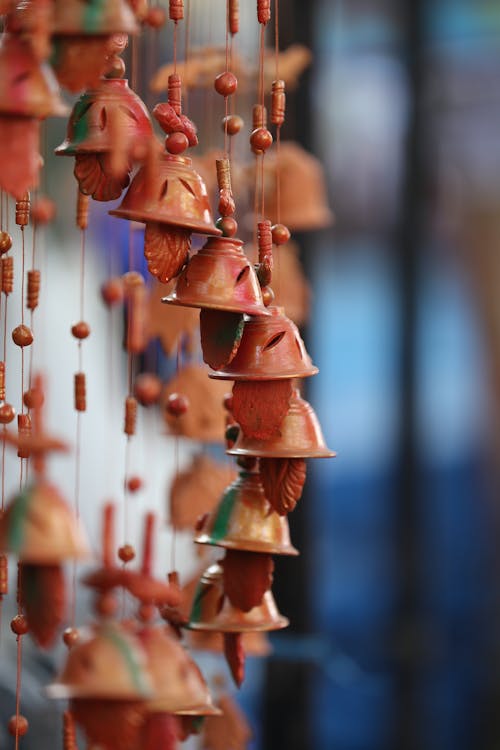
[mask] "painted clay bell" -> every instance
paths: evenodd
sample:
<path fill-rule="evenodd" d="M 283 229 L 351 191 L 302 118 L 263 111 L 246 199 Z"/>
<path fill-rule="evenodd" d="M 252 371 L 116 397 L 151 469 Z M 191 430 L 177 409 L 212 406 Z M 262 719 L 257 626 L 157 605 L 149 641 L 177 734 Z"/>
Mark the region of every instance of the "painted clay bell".
<path fill-rule="evenodd" d="M 147 667 L 153 683 L 154 697 L 147 702 L 147 710 L 151 712 L 165 712 L 183 715 L 215 715 L 220 713 L 213 703 L 206 683 L 198 667 L 178 639 L 170 636 L 164 627 L 145 628 L 139 637 L 147 655 Z"/>
<path fill-rule="evenodd" d="M 270 631 L 287 627 L 289 621 L 279 613 L 271 589 L 265 592 L 261 604 L 246 612 L 237 609 L 231 605 L 228 597 L 224 596 L 223 583 L 223 572 L 220 564 L 214 564 L 205 571 L 200 580 L 194 596 L 188 627 L 193 630 L 208 631 L 216 631 L 230 633 L 243 633 L 251 631 Z"/>
<path fill-rule="evenodd" d="M 268 310 L 263 304 L 261 290 L 253 267 L 243 251 L 243 244 L 241 240 L 225 237 L 210 238 L 197 254 L 193 256 L 178 278 L 174 291 L 162 300 L 166 303 L 232 312 L 259 315 L 269 315 Z"/>
<path fill-rule="evenodd" d="M 280 434 L 275 438 L 266 441 L 244 435 L 243 431 L 240 429 L 237 439 L 233 447 L 227 450 L 228 454 L 240 456 L 272 457 L 281 458 L 313 458 L 332 457 L 336 454 L 327 448 L 317 416 L 308 402 L 301 398 L 297 390 L 294 390 L 288 411 L 280 427 Z"/>
<path fill-rule="evenodd" d="M 125 0 L 68 0 L 55 0 L 53 22 L 54 26 L 53 30 L 55 35 L 80 36 L 111 35 L 117 33 L 136 33 L 138 29 L 135 17 L 129 3 Z"/>
<path fill-rule="evenodd" d="M 239 476 L 225 491 L 216 510 L 207 517 L 194 541 L 200 544 L 209 544 L 231 549 L 273 554 L 297 555 L 298 551 L 291 545 L 287 518 L 274 512 L 265 496 L 259 474 L 242 471 Z"/>
<path fill-rule="evenodd" d="M 212 378 L 235 380 L 270 380 L 312 376 L 319 371 L 312 363 L 298 330 L 294 323 L 284 314 L 283 308 L 272 306 L 268 308 L 270 317 L 251 316 L 245 322 L 242 338 L 236 355 L 226 367 L 210 374 Z"/>
<path fill-rule="evenodd" d="M 56 487 L 46 482 L 42 482 L 25 489 L 12 500 L 0 520 L 0 550 L 16 554 L 21 562 L 37 565 L 55 565 L 69 559 L 80 559 L 88 556 L 89 551 L 85 537 L 72 510 L 59 493 Z"/>

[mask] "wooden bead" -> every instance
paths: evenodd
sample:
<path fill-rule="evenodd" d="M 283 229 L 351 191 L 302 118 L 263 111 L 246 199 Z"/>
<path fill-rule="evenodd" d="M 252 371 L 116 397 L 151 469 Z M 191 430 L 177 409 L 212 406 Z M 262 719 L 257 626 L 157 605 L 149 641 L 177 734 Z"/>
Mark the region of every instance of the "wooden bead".
<path fill-rule="evenodd" d="M 183 133 L 179 132 L 175 132 L 168 135 L 165 140 L 165 147 L 169 154 L 177 155 L 183 153 L 189 146 L 189 142 L 187 136 Z"/>
<path fill-rule="evenodd" d="M 124 77 L 126 71 L 126 67 L 125 63 L 122 58 L 115 54 L 111 57 L 109 59 L 106 64 L 105 78 L 110 79 L 120 79 Z"/>
<path fill-rule="evenodd" d="M 12 239 L 11 235 L 7 232 L 2 230 L 0 233 L 0 255 L 7 253 L 11 249 L 12 245 Z"/>
<path fill-rule="evenodd" d="M 7 295 L 12 293 L 13 289 L 14 281 L 14 258 L 11 256 L 5 256 L 1 258 L 1 272 L 2 292 Z"/>
<path fill-rule="evenodd" d="M 4 402 L 6 394 L 5 383 L 5 362 L 1 361 L 0 362 L 0 402 Z"/>
<path fill-rule="evenodd" d="M 273 80 L 272 86 L 271 122 L 279 128 L 283 125 L 285 118 L 286 97 L 285 92 L 285 82 L 282 80 Z"/>
<path fill-rule="evenodd" d="M 15 410 L 12 405 L 7 403 L 0 404 L 0 424 L 6 425 L 12 422 L 15 416 Z"/>
<path fill-rule="evenodd" d="M 175 22 L 184 19 L 184 13 L 183 0 L 169 0 L 169 18 Z"/>
<path fill-rule="evenodd" d="M 41 389 L 35 388 L 31 388 L 23 394 L 23 403 L 28 409 L 32 409 L 36 407 L 40 407 L 43 405 L 44 399 L 43 393 Z"/>
<path fill-rule="evenodd" d="M 19 714 L 18 715 L 14 715 L 9 719 L 8 726 L 8 731 L 10 735 L 15 736 L 24 736 L 28 732 L 29 724 L 27 719 L 23 715 Z"/>
<path fill-rule="evenodd" d="M 18 414 L 17 418 L 18 428 L 18 436 L 21 438 L 26 438 L 31 436 L 32 430 L 31 418 L 29 414 Z M 17 455 L 20 458 L 26 459 L 30 457 L 30 450 L 27 446 L 23 446 L 18 448 Z"/>
<path fill-rule="evenodd" d="M 26 634 L 29 630 L 27 620 L 25 616 L 21 614 L 17 614 L 12 620 L 10 624 L 11 629 L 13 633 L 19 636 Z"/>
<path fill-rule="evenodd" d="M 215 78 L 214 85 L 216 92 L 225 97 L 234 94 L 237 89 L 237 77 L 232 73 L 228 71 L 220 74 Z"/>
<path fill-rule="evenodd" d="M 173 108 L 176 114 L 180 115 L 182 110 L 181 103 L 182 90 L 181 89 L 181 79 L 179 73 L 171 73 L 168 78 L 168 102 Z"/>
<path fill-rule="evenodd" d="M 46 196 L 40 196 L 33 204 L 31 211 L 31 216 L 34 223 L 38 225 L 45 225 L 51 222 L 54 218 L 56 214 L 56 207 L 55 202 Z"/>
<path fill-rule="evenodd" d="M 0 556 L 0 601 L 8 592 L 8 559 L 6 555 L 2 554 Z"/>
<path fill-rule="evenodd" d="M 125 405 L 125 420 L 124 431 L 128 436 L 135 434 L 136 427 L 137 411 L 137 400 L 133 397 L 130 396 L 126 398 Z"/>
<path fill-rule="evenodd" d="M 289 229 L 285 225 L 281 224 L 276 224 L 271 227 L 272 235 L 272 240 L 275 245 L 279 246 L 287 243 L 290 239 L 291 235 Z"/>
<path fill-rule="evenodd" d="M 267 112 L 266 107 L 260 104 L 255 104 L 252 108 L 252 130 L 255 130 L 259 128 L 265 128 L 267 124 Z"/>
<path fill-rule="evenodd" d="M 16 201 L 15 208 L 15 220 L 16 224 L 22 227 L 26 226 L 29 222 L 30 210 L 30 195 L 27 191 L 20 200 Z"/>
<path fill-rule="evenodd" d="M 258 128 L 251 132 L 250 140 L 250 144 L 253 152 L 257 154 L 264 153 L 271 146 L 273 142 L 273 138 L 271 132 L 266 128 Z"/>
<path fill-rule="evenodd" d="M 152 28 L 159 29 L 163 27 L 166 21 L 166 13 L 165 9 L 159 6 L 155 6 L 150 8 L 145 19 L 145 23 Z"/>
<path fill-rule="evenodd" d="M 28 326 L 24 325 L 18 325 L 12 332 L 12 339 L 16 345 L 22 348 L 31 345 L 33 341 L 33 335 L 31 330 Z"/>
<path fill-rule="evenodd" d="M 78 750 L 75 722 L 72 712 L 68 710 L 63 713 L 63 750 Z"/>
<path fill-rule="evenodd" d="M 102 616 L 107 617 L 112 617 L 116 612 L 119 606 L 118 601 L 112 592 L 106 592 L 99 596 L 96 603 L 96 609 L 98 613 Z"/>
<path fill-rule="evenodd" d="M 81 412 L 86 411 L 86 378 L 85 373 L 79 372 L 74 374 L 74 407 L 76 411 Z"/>
<path fill-rule="evenodd" d="M 232 393 L 227 393 L 224 397 L 223 401 L 223 405 L 226 410 L 231 414 L 233 409 L 233 397 Z"/>
<path fill-rule="evenodd" d="M 138 476 L 131 476 L 127 481 L 127 488 L 130 492 L 134 493 L 140 490 L 143 485 L 142 479 Z"/>
<path fill-rule="evenodd" d="M 243 127 L 244 123 L 243 119 L 237 115 L 229 115 L 222 118 L 221 124 L 222 130 L 228 134 L 229 136 L 233 136 L 240 132 Z"/>
<path fill-rule="evenodd" d="M 167 400 L 166 409 L 169 414 L 173 416 L 178 417 L 186 413 L 189 407 L 189 401 L 187 397 L 182 394 L 174 393 L 169 396 Z"/>
<path fill-rule="evenodd" d="M 109 307 L 116 305 L 122 302 L 124 297 L 124 286 L 121 278 L 111 278 L 102 285 L 101 290 L 101 296 L 106 305 Z"/>
<path fill-rule="evenodd" d="M 78 188 L 77 198 L 76 221 L 77 227 L 83 230 L 87 229 L 88 225 L 89 215 L 89 208 L 90 196 L 83 194 Z"/>
<path fill-rule="evenodd" d="M 261 293 L 262 291 L 263 304 L 267 307 L 271 305 L 274 300 L 275 297 L 274 292 L 270 286 L 266 286 L 262 288 Z"/>
<path fill-rule="evenodd" d="M 156 375 L 152 373 L 141 373 L 136 379 L 134 386 L 134 394 L 140 404 L 144 406 L 149 406 L 158 402 L 161 394 L 162 384 L 160 378 Z"/>
<path fill-rule="evenodd" d="M 122 562 L 127 563 L 131 561 L 135 558 L 136 554 L 135 550 L 133 546 L 129 544 L 125 544 L 119 548 L 118 553 L 119 558 Z"/>
<path fill-rule="evenodd" d="M 218 219 L 216 223 L 216 227 L 221 230 L 224 237 L 231 237 L 235 236 L 238 228 L 238 224 L 234 218 L 229 216 L 227 216 Z"/>
<path fill-rule="evenodd" d="M 78 339 L 86 339 L 90 334 L 90 326 L 84 321 L 80 321 L 71 327 L 71 332 L 74 337 Z"/>
<path fill-rule="evenodd" d="M 39 270 L 33 269 L 28 271 L 27 277 L 28 281 L 27 286 L 27 294 L 26 305 L 28 309 L 33 310 L 37 308 L 39 303 L 39 298 L 41 278 L 41 273 Z"/>
<path fill-rule="evenodd" d="M 79 639 L 79 631 L 75 628 L 66 628 L 63 634 L 63 641 L 65 645 L 69 648 L 73 647 L 77 643 Z"/>
<path fill-rule="evenodd" d="M 228 9 L 228 14 L 229 30 L 232 36 L 239 32 L 239 0 L 229 0 Z"/>
<path fill-rule="evenodd" d="M 268 23 L 271 17 L 270 0 L 257 0 L 257 14 L 258 22 L 264 25 Z"/>

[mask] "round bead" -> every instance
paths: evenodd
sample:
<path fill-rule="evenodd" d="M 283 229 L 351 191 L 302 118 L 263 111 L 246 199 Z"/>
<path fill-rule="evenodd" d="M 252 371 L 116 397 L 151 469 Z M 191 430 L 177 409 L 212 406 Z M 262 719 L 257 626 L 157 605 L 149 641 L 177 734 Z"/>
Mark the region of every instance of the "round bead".
<path fill-rule="evenodd" d="M 119 548 L 118 553 L 119 558 L 122 562 L 127 563 L 134 559 L 136 554 L 133 546 L 129 544 L 125 544 Z"/>
<path fill-rule="evenodd" d="M 281 224 L 276 224 L 271 227 L 272 236 L 272 240 L 275 245 L 279 246 L 287 243 L 290 239 L 291 235 L 289 229 L 285 225 Z"/>
<path fill-rule="evenodd" d="M 165 140 L 165 145 L 166 149 L 170 154 L 177 155 L 183 153 L 189 146 L 189 142 L 187 137 L 184 133 L 180 132 L 175 132 L 168 135 Z"/>
<path fill-rule="evenodd" d="M 169 414 L 176 417 L 180 416 L 186 413 L 189 407 L 189 401 L 187 397 L 181 394 L 174 393 L 168 397 L 166 405 L 166 409 Z"/>
<path fill-rule="evenodd" d="M 257 457 L 243 456 L 239 456 L 236 461 L 239 467 L 247 471 L 251 471 L 255 468 L 257 461 Z"/>
<path fill-rule="evenodd" d="M 226 393 L 223 399 L 223 405 L 226 410 L 230 413 L 232 413 L 233 409 L 233 397 L 232 393 Z"/>
<path fill-rule="evenodd" d="M 25 347 L 31 345 L 33 341 L 33 335 L 31 330 L 28 326 L 22 325 L 18 325 L 12 332 L 12 338 L 14 343 L 20 347 Z"/>
<path fill-rule="evenodd" d="M 162 384 L 160 378 L 156 375 L 152 373 L 142 373 L 136 378 L 134 386 L 134 394 L 140 404 L 144 406 L 148 406 L 158 402 L 161 394 Z"/>
<path fill-rule="evenodd" d="M 166 13 L 165 9 L 159 6 L 156 6 L 149 9 L 148 13 L 145 19 L 145 23 L 151 27 L 151 28 L 158 29 L 163 27 L 166 21 Z"/>
<path fill-rule="evenodd" d="M 113 79 L 122 78 L 125 74 L 126 69 L 125 62 L 118 55 L 113 55 L 113 57 L 108 60 L 105 73 L 105 77 L 108 79 Z"/>
<path fill-rule="evenodd" d="M 131 476 L 127 481 L 127 487 L 130 492 L 134 493 L 140 490 L 143 485 L 142 479 L 138 476 Z"/>
<path fill-rule="evenodd" d="M 15 736 L 23 736 L 27 733 L 29 726 L 28 720 L 23 715 L 19 714 L 20 715 L 13 715 L 9 720 L 8 725 L 8 731 L 10 735 Z"/>
<path fill-rule="evenodd" d="M 218 219 L 216 223 L 216 227 L 221 230 L 224 237 L 233 237 L 237 233 L 238 225 L 235 219 L 231 217 L 223 217 Z"/>
<path fill-rule="evenodd" d="M 44 398 L 43 393 L 40 389 L 35 388 L 31 388 L 23 394 L 23 403 L 28 409 L 32 409 L 38 406 L 42 406 L 44 402 Z"/>
<path fill-rule="evenodd" d="M 83 321 L 79 321 L 79 322 L 73 325 L 71 329 L 71 332 L 74 337 L 78 339 L 86 339 L 90 334 L 90 327 L 87 323 Z"/>
<path fill-rule="evenodd" d="M 34 223 L 41 225 L 47 224 L 53 220 L 56 214 L 56 205 L 53 200 L 45 196 L 41 196 L 32 204 L 31 213 L 31 217 Z"/>
<path fill-rule="evenodd" d="M 216 92 L 223 96 L 229 96 L 233 94 L 237 89 L 237 79 L 235 75 L 228 71 L 218 75 L 215 79 L 214 84 Z"/>
<path fill-rule="evenodd" d="M 145 603 L 142 603 L 138 610 L 138 615 L 139 619 L 143 622 L 148 622 L 150 621 L 155 617 L 156 609 L 154 605 Z"/>
<path fill-rule="evenodd" d="M 68 648 L 72 647 L 78 642 L 79 638 L 79 631 L 75 628 L 67 628 L 63 634 L 63 641 Z"/>
<path fill-rule="evenodd" d="M 11 249 L 12 245 L 12 237 L 8 232 L 4 231 L 0 231 L 0 255 L 7 253 Z"/>
<path fill-rule="evenodd" d="M 221 124 L 223 132 L 227 132 L 228 135 L 233 136 L 240 132 L 244 124 L 243 120 L 240 116 L 236 115 L 229 115 L 222 118 Z"/>
<path fill-rule="evenodd" d="M 253 152 L 258 154 L 263 153 L 271 146 L 273 142 L 273 138 L 271 132 L 266 128 L 258 128 L 253 130 L 250 137 L 250 144 Z"/>
<path fill-rule="evenodd" d="M 29 631 L 27 620 L 24 615 L 18 614 L 12 620 L 10 624 L 11 629 L 14 634 L 18 635 L 24 635 Z"/>
<path fill-rule="evenodd" d="M 114 615 L 118 608 L 118 602 L 116 598 L 112 592 L 108 592 L 99 596 L 97 600 L 96 605 L 97 612 L 101 615 L 106 617 L 110 617 Z"/>
<path fill-rule="evenodd" d="M 119 278 L 112 278 L 104 283 L 101 288 L 101 296 L 106 305 L 111 306 L 119 304 L 123 301 L 124 294 L 123 281 Z"/>
<path fill-rule="evenodd" d="M 12 405 L 7 403 L 0 404 L 0 424 L 4 424 L 4 425 L 8 424 L 14 420 L 15 414 L 15 410 Z"/>
<path fill-rule="evenodd" d="M 262 295 L 264 306 L 268 307 L 273 302 L 274 298 L 275 297 L 274 292 L 271 287 L 267 286 L 263 288 L 262 289 Z"/>

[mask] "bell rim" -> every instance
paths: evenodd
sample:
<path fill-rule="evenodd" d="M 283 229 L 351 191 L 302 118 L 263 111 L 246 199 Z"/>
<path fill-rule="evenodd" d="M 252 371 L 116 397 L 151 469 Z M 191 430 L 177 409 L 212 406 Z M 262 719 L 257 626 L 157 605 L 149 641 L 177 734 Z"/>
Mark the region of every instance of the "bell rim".
<path fill-rule="evenodd" d="M 226 549 L 239 550 L 267 554 L 273 554 L 296 557 L 301 553 L 291 543 L 287 548 L 282 545 L 254 542 L 249 545 L 242 541 L 237 541 L 227 540 L 213 541 L 210 535 L 204 533 L 196 536 L 193 541 L 197 544 L 216 546 Z"/>
<path fill-rule="evenodd" d="M 144 224 L 149 222 L 162 223 L 157 216 L 152 216 L 148 219 L 143 212 L 138 212 L 133 210 L 116 208 L 107 212 L 109 215 L 124 219 L 138 222 Z M 192 226 L 187 230 L 193 233 L 219 237 L 221 234 L 221 230 L 193 219 Z M 177 226 L 182 228 L 186 228 L 185 222 L 173 218 L 163 223 L 173 226 Z"/>
<path fill-rule="evenodd" d="M 260 449 L 234 447 L 225 450 L 227 455 L 269 458 L 333 458 L 337 456 L 337 453 L 326 448 L 321 450 L 319 449 L 305 450 L 301 451 L 292 449 L 288 450 L 284 449 L 268 450 L 264 448 Z"/>
<path fill-rule="evenodd" d="M 50 683 L 44 688 L 44 692 L 47 697 L 54 700 L 80 699 L 85 700 L 109 700 L 132 701 L 143 700 L 149 698 L 151 693 L 125 692 L 119 695 L 117 691 L 110 693 L 110 691 L 103 691 L 98 694 L 94 691 L 74 685 L 62 683 Z"/>
<path fill-rule="evenodd" d="M 264 305 L 261 307 L 256 304 L 252 307 L 250 303 L 242 307 L 236 308 L 235 305 L 220 303 L 205 303 L 201 306 L 197 303 L 186 300 L 180 301 L 175 291 L 169 295 L 162 298 L 161 302 L 165 304 L 171 304 L 199 309 L 205 309 L 218 310 L 228 312 L 232 312 L 244 314 L 251 309 L 252 314 L 266 316 L 270 314 Z"/>
<path fill-rule="evenodd" d="M 312 377 L 319 373 L 319 367 L 313 366 L 305 371 L 300 372 L 296 371 L 287 371 L 287 373 L 275 374 L 266 374 L 265 376 L 260 374 L 253 374 L 242 372 L 229 373 L 222 370 L 218 370 L 209 372 L 209 377 L 218 380 L 236 380 L 257 382 L 262 381 L 287 380 L 288 379 Z"/>
<path fill-rule="evenodd" d="M 289 619 L 280 614 L 274 621 L 267 624 L 249 623 L 238 623 L 233 625 L 214 622 L 213 624 L 209 623 L 194 623 L 190 622 L 185 626 L 188 630 L 209 632 L 232 633 L 263 632 L 278 630 L 288 627 L 289 623 Z"/>
<path fill-rule="evenodd" d="M 200 704 L 194 707 L 177 710 L 172 712 L 173 715 L 184 716 L 219 716 L 223 715 L 223 711 L 220 709 L 213 705 Z"/>

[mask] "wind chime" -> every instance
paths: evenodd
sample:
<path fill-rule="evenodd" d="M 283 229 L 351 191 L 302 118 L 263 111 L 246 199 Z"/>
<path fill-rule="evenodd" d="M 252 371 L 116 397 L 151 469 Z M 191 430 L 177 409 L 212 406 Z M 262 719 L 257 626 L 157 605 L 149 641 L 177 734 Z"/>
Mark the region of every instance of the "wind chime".
<path fill-rule="evenodd" d="M 280 73 L 278 0 L 274 4 L 275 71 L 270 79 L 265 40 L 271 17 L 271 0 L 256 0 L 259 46 L 249 147 L 253 238 L 238 228 L 232 140 L 244 130 L 244 120 L 236 111 L 238 57 L 233 47 L 240 23 L 238 0 L 226 0 L 226 45 L 213 74 L 208 58 L 196 74 L 193 61 L 177 62 L 180 23 L 186 23 L 185 52 L 188 57 L 189 9 L 185 20 L 183 0 L 169 0 L 168 12 L 143 0 L 14 0 L 0 4 L 4 22 L 0 46 L 0 125 L 3 165 L 0 181 L 1 314 L 3 319 L 3 359 L 0 363 L 0 420 L 3 440 L 0 527 L 0 598 L 8 594 L 7 556 L 17 557 L 17 613 L 11 623 L 18 649 L 15 710 L 8 726 L 16 747 L 29 728 L 29 717 L 21 713 L 22 640 L 29 633 L 41 649 L 50 647 L 60 632 L 69 652 L 47 693 L 52 699 L 69 701 L 63 720 L 63 750 L 77 750 L 76 725 L 89 745 L 111 750 L 169 750 L 204 726 L 203 748 L 245 747 L 250 732 L 229 694 L 212 699 L 209 687 L 185 645 L 223 652 L 236 686 L 243 685 L 246 653 L 263 654 L 270 650 L 264 634 L 288 626 L 272 594 L 274 555 L 295 556 L 287 518 L 302 496 L 308 458 L 332 457 L 313 409 L 301 396 L 301 380 L 317 374 L 298 329 L 278 300 L 282 298 L 282 268 L 292 229 L 314 228 L 331 222 L 331 213 L 322 200 L 317 200 L 301 226 L 281 206 L 286 194 L 287 144 L 281 145 L 281 129 L 285 119 L 285 82 Z M 105 282 L 101 297 L 110 310 L 124 308 L 127 391 L 124 401 L 125 460 L 123 510 L 125 522 L 122 542 L 116 546 L 116 504 L 105 504 L 102 514 L 101 563 L 80 581 L 96 595 L 88 624 L 76 624 L 76 561 L 90 555 L 80 523 L 81 417 L 88 407 L 82 345 L 91 333 L 84 316 L 86 245 L 90 201 L 122 200 L 108 214 L 129 221 L 129 269 Z M 41 164 L 40 122 L 49 116 L 67 113 L 55 82 L 79 96 L 70 115 L 65 140 L 54 153 L 73 157 L 77 191 L 76 224 L 80 232 L 79 320 L 70 327 L 78 346 L 78 371 L 73 378 L 76 422 L 75 496 L 72 508 L 47 478 L 46 455 L 68 447 L 44 430 L 45 382 L 32 373 L 33 312 L 38 305 L 41 276 L 35 268 L 36 228 L 52 217 L 50 204 L 41 200 L 31 206 L 29 191 L 37 189 Z M 131 447 L 140 439 L 139 409 L 161 403 L 174 445 L 175 475 L 169 495 L 173 532 L 171 568 L 164 579 L 154 576 L 155 513 L 145 513 L 141 563 L 128 537 L 129 494 L 142 489 L 142 478 L 130 474 Z M 183 69 L 192 87 L 212 80 L 221 114 L 223 149 L 210 170 L 216 175 L 218 219 L 213 222 L 210 191 L 187 150 L 198 145 L 197 127 L 183 109 Z M 150 112 L 136 93 L 140 25 L 173 33 L 173 65 L 154 79 L 166 81 L 167 98 Z M 9 233 L 9 195 L 16 201 L 16 223 L 20 229 L 22 296 L 21 322 L 11 335 L 21 354 L 21 394 L 17 435 L 9 427 L 16 410 L 6 399 L 8 297 L 13 291 L 13 256 L 18 240 Z M 197 549 L 214 551 L 195 580 L 182 582 L 175 564 L 175 532 L 194 527 Z M 236 467 L 201 454 L 182 472 L 178 464 L 179 436 L 202 442 L 225 442 L 227 456 L 235 456 Z M 176 352 L 175 373 L 164 387 L 158 372 L 140 372 L 140 357 L 147 359 L 148 343 L 159 336 L 167 358 Z M 4 502 L 5 445 L 16 446 L 20 460 L 19 492 Z M 33 254 L 26 297 L 31 327 L 24 320 L 25 234 L 31 213 Z M 141 236 L 149 280 L 138 270 L 132 244 Z M 126 78 L 123 55 L 131 38 L 132 86 Z M 62 565 L 73 564 L 73 582 L 67 585 Z M 241 70 L 245 87 L 251 91 L 252 81 Z M 316 163 L 307 162 L 314 184 Z M 24 349 L 31 353 L 26 377 Z M 163 144 L 155 133 L 155 126 L 163 130 Z M 305 302 L 295 320 L 305 318 Z"/>

